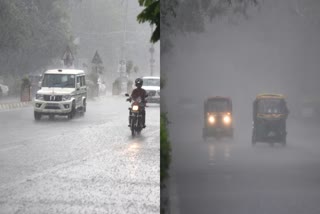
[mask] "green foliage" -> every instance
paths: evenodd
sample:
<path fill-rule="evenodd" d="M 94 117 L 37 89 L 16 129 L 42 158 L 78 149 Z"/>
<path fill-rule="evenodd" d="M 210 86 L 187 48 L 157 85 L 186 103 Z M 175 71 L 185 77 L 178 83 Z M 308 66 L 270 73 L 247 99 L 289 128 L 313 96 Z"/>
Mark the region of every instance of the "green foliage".
<path fill-rule="evenodd" d="M 134 66 L 133 71 L 136 73 L 140 72 L 139 71 L 139 67 L 138 66 Z"/>
<path fill-rule="evenodd" d="M 168 123 L 167 114 L 165 113 L 161 113 L 160 124 L 160 180 L 163 181 L 168 175 L 169 166 L 171 161 L 171 148 L 169 140 L 168 126 L 167 128 Z"/>
<path fill-rule="evenodd" d="M 233 16 L 240 15 L 240 17 L 248 18 L 249 16 L 247 12 L 249 8 L 258 8 L 259 4 L 259 0 L 218 0 L 214 1 L 210 0 L 186 0 L 182 1 L 174 0 L 162 0 L 161 3 L 161 54 L 166 53 L 173 45 L 171 41 L 171 37 L 177 33 L 200 33 L 205 31 L 205 25 L 208 21 L 212 21 L 217 18 L 223 16 Z"/>
<path fill-rule="evenodd" d="M 153 32 L 150 40 L 152 43 L 156 43 L 160 38 L 160 0 L 139 0 L 139 2 L 140 6 L 144 6 L 145 8 L 137 17 L 138 22 L 141 23 L 148 22 L 152 25 L 154 25 L 156 26 Z"/>
<path fill-rule="evenodd" d="M 19 74 L 25 74 L 37 70 L 46 66 L 50 63 L 52 59 L 61 57 L 63 49 L 69 42 L 70 36 L 67 23 L 68 19 L 66 11 L 67 3 L 63 0 L 35 0 L 31 1 L 11 0 L 0 0 L 0 64 L 2 65 L 0 71 L 1 74 L 6 74 L 9 70 L 14 73 Z"/>
<path fill-rule="evenodd" d="M 165 75 L 161 75 L 160 82 L 160 87 L 161 89 L 164 88 L 164 87 L 166 83 L 166 80 L 163 76 Z"/>
<path fill-rule="evenodd" d="M 133 69 L 133 61 L 132 60 L 128 60 L 126 63 L 126 71 L 129 75 L 130 74 L 132 69 Z"/>
<path fill-rule="evenodd" d="M 29 78 L 28 77 L 24 77 L 22 80 L 21 88 L 23 89 L 24 88 L 29 88 L 31 86 L 31 82 Z"/>

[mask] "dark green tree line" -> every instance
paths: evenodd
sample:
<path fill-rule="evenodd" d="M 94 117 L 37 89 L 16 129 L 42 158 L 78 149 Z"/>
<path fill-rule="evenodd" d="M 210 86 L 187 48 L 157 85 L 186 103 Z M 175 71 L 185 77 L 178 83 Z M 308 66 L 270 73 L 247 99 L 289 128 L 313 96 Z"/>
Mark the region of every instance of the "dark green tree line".
<path fill-rule="evenodd" d="M 69 31 L 67 11 L 68 5 L 66 1 L 60 0 L 32 0 L 28 1 L 12 0 L 2 0 L 0 3 L 0 62 L 1 66 L 0 71 L 0 75 L 19 75 L 35 71 L 50 64 L 53 59 L 61 57 L 62 53 L 66 46 L 70 42 L 71 36 Z"/>

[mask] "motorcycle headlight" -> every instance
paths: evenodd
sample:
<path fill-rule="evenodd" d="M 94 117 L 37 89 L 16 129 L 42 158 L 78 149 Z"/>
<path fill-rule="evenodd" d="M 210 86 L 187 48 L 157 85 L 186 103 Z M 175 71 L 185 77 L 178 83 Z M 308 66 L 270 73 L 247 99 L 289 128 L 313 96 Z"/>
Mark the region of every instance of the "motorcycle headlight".
<path fill-rule="evenodd" d="M 41 94 L 36 94 L 36 99 L 39 100 L 44 100 L 44 96 Z"/>
<path fill-rule="evenodd" d="M 208 122 L 211 124 L 214 124 L 215 122 L 215 117 L 212 115 L 211 114 L 208 118 Z"/>
<path fill-rule="evenodd" d="M 70 100 L 72 96 L 70 95 L 63 95 L 62 97 L 62 101 L 66 101 Z"/>
<path fill-rule="evenodd" d="M 231 120 L 230 116 L 227 115 L 223 117 L 223 120 L 225 124 L 229 124 L 231 121 Z"/>
<path fill-rule="evenodd" d="M 133 105 L 132 110 L 134 111 L 138 111 L 139 110 L 139 106 L 137 105 Z"/>

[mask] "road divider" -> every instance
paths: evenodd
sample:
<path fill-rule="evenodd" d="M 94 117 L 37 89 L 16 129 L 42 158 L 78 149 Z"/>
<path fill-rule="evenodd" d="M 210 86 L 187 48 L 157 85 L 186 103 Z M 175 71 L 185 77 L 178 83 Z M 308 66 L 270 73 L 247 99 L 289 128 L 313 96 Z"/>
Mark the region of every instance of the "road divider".
<path fill-rule="evenodd" d="M 22 102 L 6 103 L 0 103 L 0 111 L 5 110 L 7 110 L 19 108 L 28 107 L 32 106 L 32 101 L 28 101 L 30 102 Z"/>

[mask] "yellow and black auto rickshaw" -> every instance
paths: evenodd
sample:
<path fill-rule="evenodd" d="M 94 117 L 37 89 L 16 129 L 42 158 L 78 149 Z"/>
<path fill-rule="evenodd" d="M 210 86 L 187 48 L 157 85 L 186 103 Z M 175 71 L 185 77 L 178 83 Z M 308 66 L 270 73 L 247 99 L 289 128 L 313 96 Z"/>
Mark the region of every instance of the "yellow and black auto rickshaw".
<path fill-rule="evenodd" d="M 287 108 L 286 102 L 284 96 L 280 94 L 259 94 L 256 98 L 253 104 L 253 124 L 252 141 L 252 145 L 254 145 L 258 142 L 265 142 L 273 144 L 274 143 L 281 143 L 286 146 L 286 134 L 287 136 L 286 127 L 286 120 L 289 112 Z"/>
<path fill-rule="evenodd" d="M 232 109 L 232 103 L 230 98 L 215 96 L 217 97 L 212 97 L 207 99 L 204 103 L 204 118 L 203 139 L 206 141 L 207 137 L 211 137 L 220 138 L 225 136 L 229 137 L 233 137 L 233 132 Z"/>

